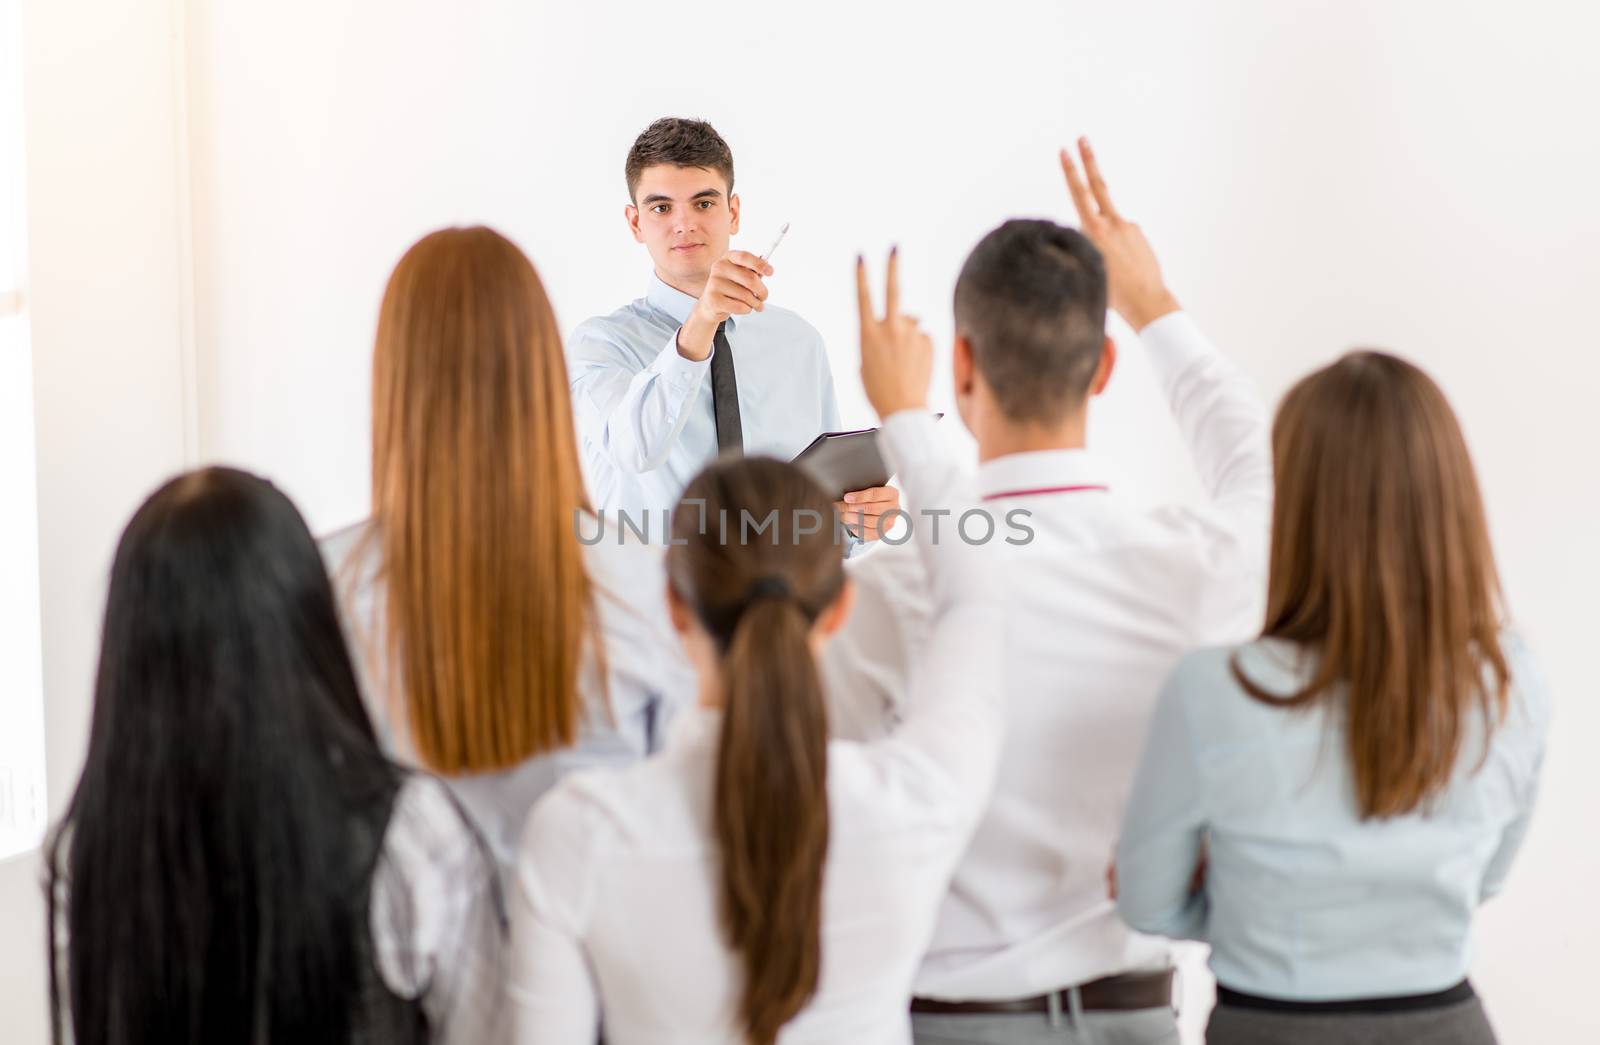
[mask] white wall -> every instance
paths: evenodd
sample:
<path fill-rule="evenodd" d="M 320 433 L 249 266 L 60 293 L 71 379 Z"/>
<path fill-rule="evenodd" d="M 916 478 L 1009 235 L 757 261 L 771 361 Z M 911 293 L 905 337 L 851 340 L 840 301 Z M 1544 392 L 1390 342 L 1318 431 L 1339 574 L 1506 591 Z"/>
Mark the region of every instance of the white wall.
<path fill-rule="evenodd" d="M 0 513 L 0 860 L 37 846 L 45 824 L 44 730 L 37 552 L 38 547 L 32 376 L 25 286 L 26 197 L 25 192 L 20 57 L 21 11 L 15 0 L 0 0 L 0 489 L 5 490 L 6 511 Z"/>
<path fill-rule="evenodd" d="M 48 797 L 51 816 L 58 816 L 76 778 L 85 745 L 106 575 L 117 538 L 127 518 L 157 482 L 184 465 L 179 209 L 173 30 L 166 5 L 142 0 L 24 0 L 22 29 L 27 163 L 28 285 L 31 316 Z M 0 860 L 0 1038 L 10 1045 L 47 1041 L 43 919 L 37 855 Z"/>
<path fill-rule="evenodd" d="M 1600 23 L 1590 7 L 1540 0 L 1515 4 L 1242 2 L 1138 5 L 993 2 L 950 22 L 923 5 L 821 3 L 776 9 L 484 2 L 454 8 L 413 0 L 174 5 L 188 24 L 169 25 L 166 5 L 120 0 L 29 0 L 27 34 L 46 667 L 53 805 L 77 768 L 104 556 L 137 496 L 182 458 L 183 225 L 175 188 L 192 175 L 199 452 L 274 475 L 323 529 L 365 512 L 370 337 L 386 272 L 415 237 L 442 223 L 488 221 L 519 240 L 541 268 L 565 328 L 642 292 L 648 262 L 622 228 L 621 159 L 633 135 L 658 114 L 709 117 L 734 144 L 749 243 L 792 221 L 772 288 L 829 338 L 847 421 L 866 419 L 851 344 L 851 258 L 901 243 L 909 302 L 947 344 L 949 291 L 963 254 L 983 231 L 1008 215 L 1068 215 L 1053 151 L 1080 131 L 1094 136 L 1123 207 L 1153 235 L 1180 296 L 1273 397 L 1306 369 L 1357 343 L 1393 347 L 1429 367 L 1451 394 L 1477 454 L 1512 606 L 1548 665 L 1558 710 L 1542 811 L 1506 895 L 1485 909 L 1475 978 L 1509 1044 L 1600 1032 L 1600 1014 L 1584 1000 L 1600 921 L 1600 852 L 1590 834 L 1600 770 L 1581 746 L 1600 726 L 1583 660 L 1600 573 L 1591 389 L 1600 373 L 1586 307 L 1600 276 L 1600 154 L 1592 114 L 1600 80 L 1587 51 Z M 1096 417 L 1093 436 L 1151 497 L 1187 484 L 1135 351 Z M 187 112 L 165 71 L 172 28 L 187 42 Z M 0 919 L 18 894 L 0 867 Z"/>
<path fill-rule="evenodd" d="M 1068 215 L 1053 150 L 1081 131 L 1094 136 L 1123 207 L 1152 234 L 1181 297 L 1270 394 L 1347 347 L 1376 344 L 1404 352 L 1439 376 L 1464 420 L 1482 473 L 1512 606 L 1549 665 L 1559 710 L 1542 813 L 1506 895 L 1484 911 L 1476 978 L 1508 1043 L 1600 1026 L 1585 997 L 1600 920 L 1600 855 L 1589 833 L 1600 772 L 1582 747 L 1600 728 L 1586 661 L 1600 561 L 1593 533 L 1600 497 L 1592 462 L 1596 335 L 1585 314 L 1600 276 L 1600 156 L 1593 113 L 1600 83 L 1587 49 L 1600 24 L 1591 8 L 1546 0 L 1518 4 L 1229 2 L 1222 5 L 992 2 L 953 21 L 922 5 L 820 3 L 798 8 L 480 3 L 461 10 L 370 0 L 295 1 L 195 10 L 191 50 L 203 453 L 246 463 L 281 478 L 323 528 L 366 511 L 368 354 L 379 295 L 390 266 L 417 235 L 444 223 L 488 221 L 516 238 L 540 266 L 565 328 L 642 293 L 648 261 L 623 228 L 621 162 L 632 136 L 658 114 L 709 117 L 734 145 L 747 242 L 763 246 L 781 222 L 793 222 L 772 283 L 775 299 L 808 315 L 829 339 L 847 422 L 868 419 L 854 374 L 850 282 L 853 253 L 902 244 L 909 302 L 947 344 L 949 294 L 962 257 L 981 233 L 1008 215 Z M 1174 441 L 1134 352 L 1093 432 L 1147 495 L 1183 488 Z"/>

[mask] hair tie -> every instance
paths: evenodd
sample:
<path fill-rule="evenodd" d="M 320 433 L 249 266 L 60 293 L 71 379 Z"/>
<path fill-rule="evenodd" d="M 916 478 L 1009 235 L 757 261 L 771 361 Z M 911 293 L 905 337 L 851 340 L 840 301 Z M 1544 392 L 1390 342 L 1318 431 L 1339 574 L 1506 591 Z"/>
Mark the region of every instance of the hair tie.
<path fill-rule="evenodd" d="M 747 606 L 760 599 L 768 597 L 784 599 L 793 597 L 793 591 L 786 578 L 776 574 L 769 574 L 758 578 L 751 583 L 746 591 L 745 602 Z"/>

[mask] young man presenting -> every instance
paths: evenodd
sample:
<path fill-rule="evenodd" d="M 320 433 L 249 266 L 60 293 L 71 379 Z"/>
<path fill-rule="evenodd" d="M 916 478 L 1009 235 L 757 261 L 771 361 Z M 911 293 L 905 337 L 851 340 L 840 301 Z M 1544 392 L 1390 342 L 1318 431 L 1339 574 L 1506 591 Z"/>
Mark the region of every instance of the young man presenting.
<path fill-rule="evenodd" d="M 739 230 L 740 200 L 733 192 L 732 151 L 712 127 L 702 121 L 666 117 L 651 124 L 633 144 L 624 167 L 630 198 L 624 214 L 635 240 L 645 245 L 655 267 L 645 296 L 606 316 L 589 319 L 574 332 L 569 353 L 572 392 L 589 483 L 597 510 L 625 511 L 635 517 L 672 508 L 690 478 L 720 453 L 764 454 L 790 460 L 822 432 L 841 428 L 832 377 L 820 334 L 797 314 L 767 303 L 773 266 L 752 253 L 728 250 L 729 238 Z M 851 493 L 837 506 L 846 523 L 867 540 L 877 537 L 879 517 L 898 506 L 898 491 L 886 486 Z"/>
<path fill-rule="evenodd" d="M 991 803 L 957 871 L 916 982 L 911 1018 L 918 1042 L 1177 1043 L 1167 943 L 1129 930 L 1108 897 L 1107 873 L 1142 742 L 1162 683 L 1179 656 L 1192 647 L 1246 639 L 1260 628 L 1272 488 L 1267 411 L 1247 379 L 1215 349 L 1168 291 L 1153 253 L 1137 227 L 1118 216 L 1085 142 L 1086 187 L 1067 152 L 1061 157 L 1083 232 L 1044 221 L 1008 221 L 979 242 L 963 268 L 955 293 L 954 384 L 960 415 L 978 442 L 977 494 L 995 517 L 1025 508 L 1034 538 L 1020 545 L 988 545 L 1008 589 L 1007 738 Z M 1088 406 L 1109 380 L 1117 352 L 1105 329 L 1107 301 L 1133 328 L 1194 458 L 1207 495 L 1203 504 L 1148 510 L 1125 499 L 1085 441 Z M 925 579 L 902 548 L 885 548 L 852 570 L 858 602 L 849 622 L 823 650 L 825 676 L 834 694 L 874 693 L 831 714 L 835 730 L 862 737 L 888 728 L 907 699 L 903 683 L 917 657 L 929 610 Z"/>

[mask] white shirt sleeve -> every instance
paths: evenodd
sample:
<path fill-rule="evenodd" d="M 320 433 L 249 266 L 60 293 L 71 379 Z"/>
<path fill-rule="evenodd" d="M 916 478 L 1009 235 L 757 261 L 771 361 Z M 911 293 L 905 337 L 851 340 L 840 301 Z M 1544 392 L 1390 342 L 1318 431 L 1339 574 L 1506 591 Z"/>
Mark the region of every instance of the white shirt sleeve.
<path fill-rule="evenodd" d="M 898 724 L 913 652 L 926 646 L 927 609 L 920 564 L 911 548 L 881 548 L 846 565 L 855 591 L 854 604 L 847 623 L 825 643 L 818 661 L 827 701 L 830 736 L 843 740 L 869 741 L 883 738 Z"/>
<path fill-rule="evenodd" d="M 1213 346 L 1186 312 L 1174 312 L 1153 321 L 1141 333 L 1141 342 L 1197 468 L 1207 501 L 1199 510 L 1182 512 L 1204 536 L 1209 566 L 1222 583 L 1204 586 L 1207 604 L 1197 610 L 1194 646 L 1234 643 L 1260 630 L 1273 501 L 1273 470 L 1270 441 L 1270 420 L 1265 404 L 1247 377 Z"/>
<path fill-rule="evenodd" d="M 589 441 L 620 468 L 636 474 L 660 467 L 681 432 L 689 407 L 709 371 L 710 359 L 695 361 L 685 357 L 677 350 L 676 331 L 647 366 L 640 370 L 628 353 L 585 323 L 574 334 L 570 354 L 572 366 L 571 388 L 578 421 Z"/>
<path fill-rule="evenodd" d="M 419 998 L 437 1044 L 470 1045 L 502 1041 L 507 1024 L 501 984 L 506 926 L 494 857 L 440 781 L 416 775 L 406 782 L 396 799 L 384 840 L 383 856 L 374 875 L 369 913 L 377 966 L 386 984 L 400 997 Z"/>
<path fill-rule="evenodd" d="M 1209 499 L 1237 514 L 1241 524 L 1262 528 L 1267 524 L 1273 490 L 1268 411 L 1247 377 L 1212 345 L 1188 314 L 1180 311 L 1168 314 L 1147 325 L 1139 336 L 1185 441 L 1191 449 Z"/>
<path fill-rule="evenodd" d="M 974 820 L 986 802 L 996 771 L 1003 731 L 1003 598 L 993 561 L 994 545 L 971 545 L 944 526 L 937 541 L 926 522 L 912 525 L 912 540 L 922 561 L 932 602 L 930 638 L 910 672 L 901 726 L 877 747 L 897 755 L 913 752 L 951 783 L 952 801 Z M 917 504 L 963 504 L 960 470 L 939 445 L 931 412 L 904 411 L 887 418 L 882 428 L 885 456 L 893 471 L 901 476 L 909 500 Z"/>
<path fill-rule="evenodd" d="M 597 1041 L 600 1013 L 599 991 L 584 951 L 582 942 L 592 871 L 589 846 L 594 838 L 586 819 L 587 802 L 571 778 L 535 805 L 524 834 L 511 893 L 511 957 L 506 979 L 512 1029 L 510 1041 L 535 1045 L 593 1045 Z"/>

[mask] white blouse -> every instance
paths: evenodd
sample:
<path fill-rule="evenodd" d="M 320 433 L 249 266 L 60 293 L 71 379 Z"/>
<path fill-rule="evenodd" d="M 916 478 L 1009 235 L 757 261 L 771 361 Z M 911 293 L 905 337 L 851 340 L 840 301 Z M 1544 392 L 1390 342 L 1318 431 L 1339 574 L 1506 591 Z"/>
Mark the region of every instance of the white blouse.
<path fill-rule="evenodd" d="M 386 986 L 401 998 L 417 999 L 427 1019 L 434 1045 L 488 1045 L 503 1040 L 508 1022 L 503 990 L 505 914 L 494 861 L 467 818 L 437 779 L 419 774 L 406 782 L 396 797 L 371 886 L 369 920 L 375 963 Z"/>
<path fill-rule="evenodd" d="M 558 785 L 536 808 L 525 833 L 511 893 L 510 1012 L 515 1040 L 540 1045 L 593 1044 L 602 1016 L 608 1044 L 741 1042 L 736 1013 L 744 976 L 719 927 L 719 859 L 712 823 L 719 712 L 697 708 L 679 718 L 664 754 L 622 771 L 574 774 Z M 934 595 L 933 643 L 915 678 L 902 727 L 872 744 L 834 739 L 828 746 L 829 845 L 823 895 L 821 976 L 813 1001 L 782 1030 L 781 1042 L 910 1042 L 908 1003 L 912 981 L 956 862 L 970 837 L 993 781 L 1003 728 L 1000 599 L 982 547 L 931 539 L 930 527 L 915 527 L 913 537 L 925 558 Z M 949 504 L 957 473 L 938 457 L 931 414 L 907 411 L 889 418 L 883 429 L 884 454 L 901 477 L 909 503 Z"/>

